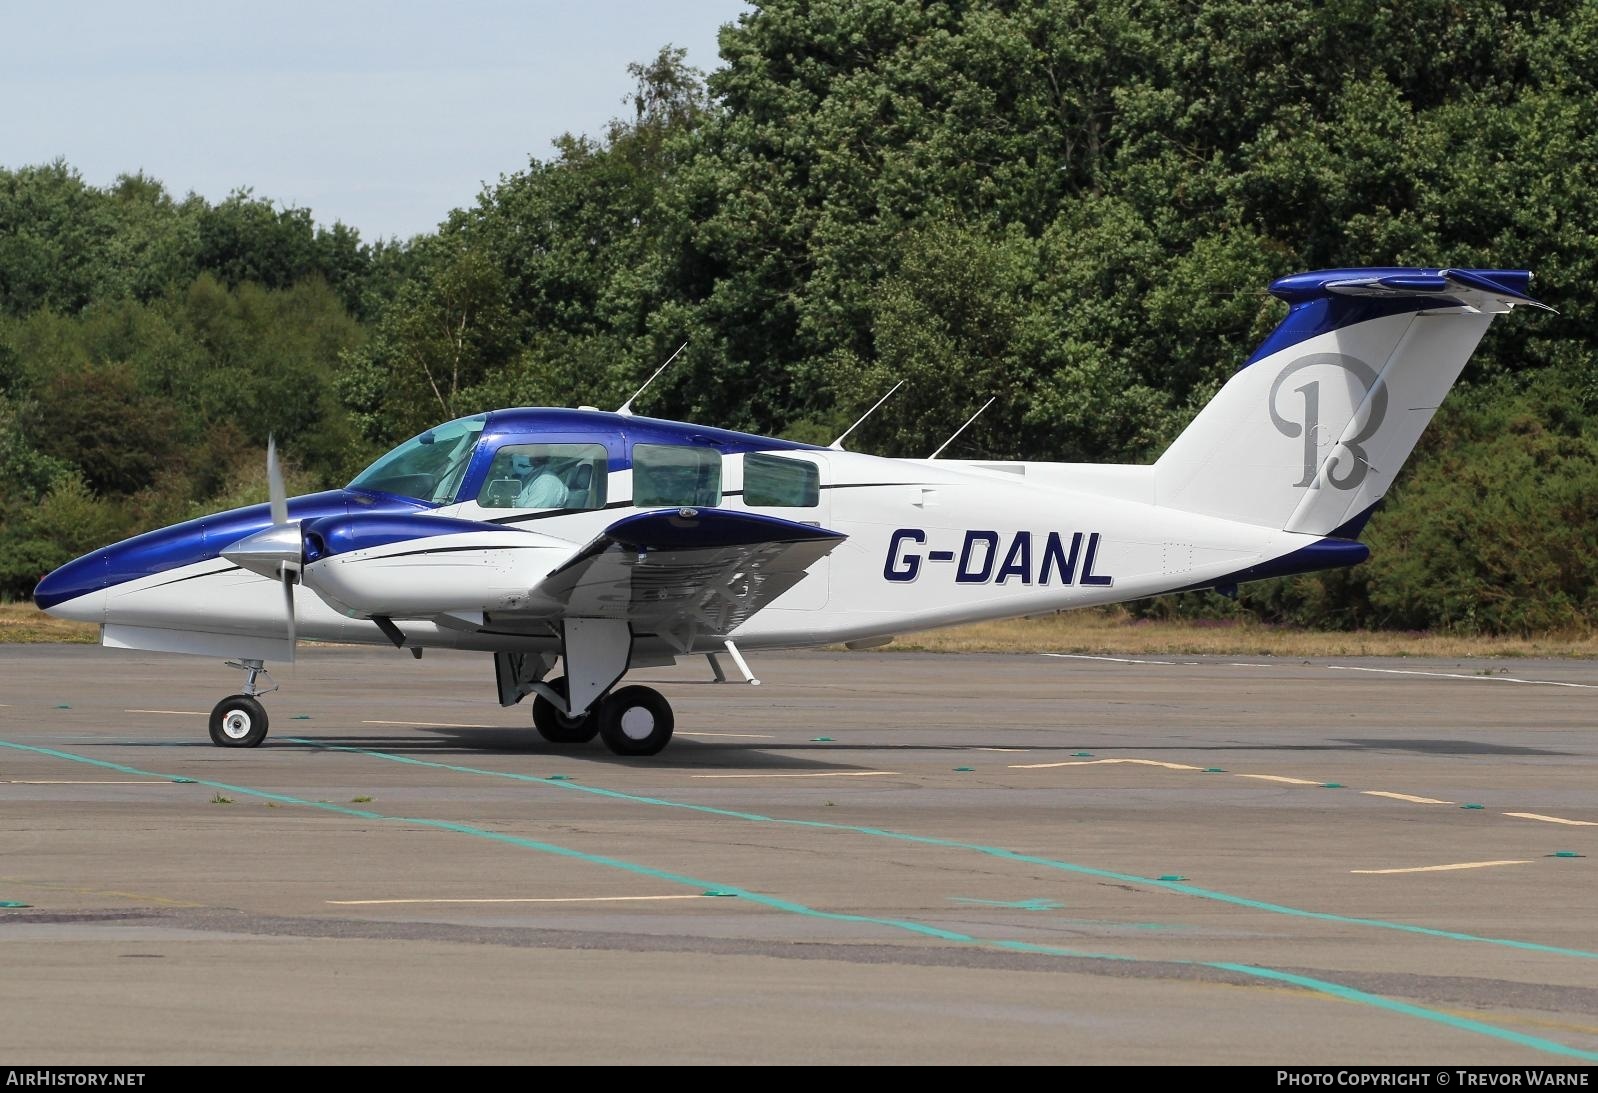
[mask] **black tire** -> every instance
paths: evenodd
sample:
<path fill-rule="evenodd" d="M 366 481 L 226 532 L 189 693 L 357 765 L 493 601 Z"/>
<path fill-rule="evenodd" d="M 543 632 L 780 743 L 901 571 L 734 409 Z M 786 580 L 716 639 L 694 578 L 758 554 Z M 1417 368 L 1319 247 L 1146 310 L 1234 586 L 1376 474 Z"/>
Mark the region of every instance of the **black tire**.
<path fill-rule="evenodd" d="M 553 744 L 579 744 L 591 741 L 599 731 L 596 709 L 591 707 L 587 714 L 579 718 L 572 718 L 560 712 L 555 705 L 539 693 L 533 698 L 532 715 L 535 728 L 543 739 Z M 565 677 L 558 677 L 548 684 L 563 696 L 567 694 Z"/>
<path fill-rule="evenodd" d="M 601 704 L 597 715 L 599 735 L 612 752 L 625 756 L 645 756 L 657 754 L 669 743 L 674 729 L 674 715 L 665 697 L 651 688 L 642 686 L 628 686 L 612 693 Z"/>
<path fill-rule="evenodd" d="M 265 709 L 255 698 L 241 694 L 225 698 L 214 707 L 209 720 L 209 734 L 215 746 L 231 748 L 252 748 L 260 745 L 267 735 L 269 722 Z"/>

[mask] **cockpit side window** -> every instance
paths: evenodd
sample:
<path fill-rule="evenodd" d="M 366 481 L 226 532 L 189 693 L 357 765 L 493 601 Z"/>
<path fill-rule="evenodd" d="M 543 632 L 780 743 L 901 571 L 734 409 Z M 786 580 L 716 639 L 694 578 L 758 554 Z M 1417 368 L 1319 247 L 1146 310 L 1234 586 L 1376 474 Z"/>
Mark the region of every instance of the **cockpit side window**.
<path fill-rule="evenodd" d="M 348 488 L 377 491 L 439 504 L 451 500 L 465 473 L 477 440 L 486 423 L 487 415 L 483 414 L 453 421 L 429 430 L 396 448 L 378 460 L 350 482 Z"/>
<path fill-rule="evenodd" d="M 805 461 L 750 452 L 744 459 L 744 502 L 750 507 L 815 507 L 819 505 L 820 489 L 819 467 Z"/>
<path fill-rule="evenodd" d="M 721 454 L 709 448 L 639 443 L 633 446 L 633 503 L 635 507 L 710 507 L 718 505 L 721 499 Z"/>
<path fill-rule="evenodd" d="M 484 483 L 476 498 L 478 505 L 484 508 L 589 510 L 605 508 L 608 467 L 605 447 L 597 444 L 509 444 L 497 449 Z"/>

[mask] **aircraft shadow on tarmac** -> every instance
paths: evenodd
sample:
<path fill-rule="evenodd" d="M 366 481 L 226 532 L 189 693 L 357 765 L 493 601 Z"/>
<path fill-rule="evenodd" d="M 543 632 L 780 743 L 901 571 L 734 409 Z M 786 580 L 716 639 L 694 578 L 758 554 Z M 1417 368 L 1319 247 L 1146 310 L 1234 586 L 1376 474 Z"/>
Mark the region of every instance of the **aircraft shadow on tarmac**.
<path fill-rule="evenodd" d="M 992 750 L 1043 758 L 1083 755 L 1083 747 L 1098 749 L 1092 755 L 1101 758 L 1143 753 L 1195 760 L 1208 753 L 1273 752 L 1277 753 L 1391 751 L 1443 756 L 1575 756 L 1576 752 L 1458 739 L 1339 738 L 1320 743 L 1117 743 L 1083 742 L 1080 737 L 1055 746 L 1011 739 L 973 740 L 957 743 L 927 743 L 751 740 L 681 738 L 675 741 L 670 760 L 643 760 L 613 755 L 598 740 L 576 745 L 550 745 L 530 730 L 488 725 L 452 727 L 421 727 L 401 735 L 366 734 L 284 733 L 267 737 L 263 749 L 349 748 L 414 756 L 524 755 L 530 759 L 573 759 L 630 767 L 666 766 L 714 769 L 809 770 L 858 769 L 859 764 L 849 761 L 858 753 L 874 753 L 878 756 L 900 753 L 964 755 L 974 751 Z M 164 748 L 212 748 L 208 741 L 120 740 L 116 746 Z"/>

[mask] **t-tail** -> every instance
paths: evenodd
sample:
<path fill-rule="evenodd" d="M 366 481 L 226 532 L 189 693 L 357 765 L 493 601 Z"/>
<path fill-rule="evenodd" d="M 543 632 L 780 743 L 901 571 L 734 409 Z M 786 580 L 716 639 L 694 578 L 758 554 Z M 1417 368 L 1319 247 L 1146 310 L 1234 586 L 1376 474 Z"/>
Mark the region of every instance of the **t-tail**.
<path fill-rule="evenodd" d="M 1531 273 L 1511 270 L 1377 268 L 1322 271 L 1279 278 L 1269 290 L 1292 306 L 1286 318 L 1159 459 L 1154 467 L 1155 499 L 1158 505 L 1291 532 L 1353 537 L 1386 491 L 1495 316 L 1522 304 L 1552 311 L 1527 295 Z"/>

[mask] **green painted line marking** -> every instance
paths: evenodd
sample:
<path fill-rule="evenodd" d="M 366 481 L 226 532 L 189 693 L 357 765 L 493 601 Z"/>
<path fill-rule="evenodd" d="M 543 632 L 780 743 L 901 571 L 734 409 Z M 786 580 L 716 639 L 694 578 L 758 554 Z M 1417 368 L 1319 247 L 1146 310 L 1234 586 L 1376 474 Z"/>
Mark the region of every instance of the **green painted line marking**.
<path fill-rule="evenodd" d="M 908 920 L 824 911 L 798 903 L 736 887 L 719 888 L 691 877 L 620 859 L 450 821 L 389 815 L 209 780 L 196 780 L 208 787 L 363 819 L 453 832 L 698 888 L 707 893 L 710 889 L 778 910 L 824 920 L 876 925 L 972 946 L 1074 958 L 1137 963 L 1142 959 L 1122 954 L 1082 951 L 1009 939 L 985 939 Z M 1598 1062 L 1598 1053 L 1368 993 L 1331 982 L 1257 966 L 1205 961 L 1181 961 L 1189 966 L 1213 968 L 1251 977 L 1292 984 L 1319 993 L 1434 1022 L 1562 1056 Z M 138 768 L 46 748 L 0 740 L 0 746 L 143 776 L 170 777 Z M 424 761 L 412 761 L 424 766 L 448 766 Z M 590 788 L 562 782 L 574 790 Z M 375 754 L 352 748 L 339 748 L 358 753 Z"/>
<path fill-rule="evenodd" d="M 1058 901 L 1040 898 L 1010 901 L 963 897 L 948 897 L 952 902 L 990 907 L 1034 911 L 1043 911 L 1061 909 L 1065 905 Z"/>
<path fill-rule="evenodd" d="M 27 908 L 32 905 L 21 901 L 5 900 L 0 900 L 0 908 Z"/>
<path fill-rule="evenodd" d="M 918 844 L 964 850 L 1096 878 L 1163 888 L 1168 891 L 1255 910 L 1339 924 L 1385 929 L 1450 940 L 1497 945 L 1511 948 L 1598 961 L 1598 952 L 1560 947 L 1515 939 L 1488 937 L 1417 925 L 1315 911 L 1267 902 L 1178 882 L 1171 882 L 1048 858 L 985 845 L 836 822 L 783 818 L 627 793 L 596 786 L 567 782 L 556 784 L 561 788 L 618 800 L 788 826 L 850 832 Z M 539 784 L 550 784 L 539 776 L 449 764 L 349 746 L 325 744 L 303 738 L 292 738 L 289 742 L 330 750 L 347 752 L 400 763 Z"/>

